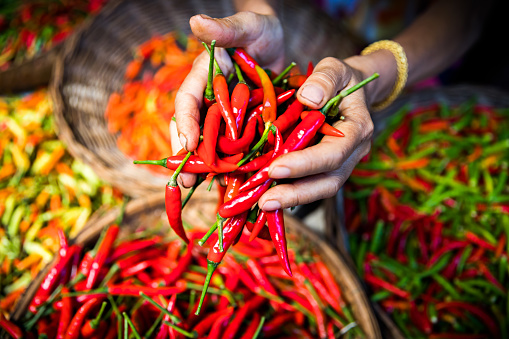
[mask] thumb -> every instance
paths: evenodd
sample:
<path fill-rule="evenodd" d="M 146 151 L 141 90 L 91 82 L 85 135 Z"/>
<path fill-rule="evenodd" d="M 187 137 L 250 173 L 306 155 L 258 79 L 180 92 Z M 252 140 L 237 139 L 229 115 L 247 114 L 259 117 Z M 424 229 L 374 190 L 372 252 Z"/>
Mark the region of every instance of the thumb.
<path fill-rule="evenodd" d="M 329 57 L 322 60 L 317 64 L 312 73 L 300 88 L 297 93 L 298 100 L 303 104 L 313 109 L 317 109 L 323 106 L 350 82 L 353 74 L 351 68 L 336 58 Z"/>
<path fill-rule="evenodd" d="M 216 46 L 225 48 L 236 47 L 242 47 L 263 65 L 268 66 L 273 63 L 281 56 L 281 48 L 283 40 L 283 30 L 277 17 L 270 15 L 263 15 L 250 12 L 239 12 L 231 16 L 223 18 L 213 18 L 203 14 L 193 16 L 190 20 L 190 24 L 193 34 L 199 39 L 209 44 L 216 39 Z"/>

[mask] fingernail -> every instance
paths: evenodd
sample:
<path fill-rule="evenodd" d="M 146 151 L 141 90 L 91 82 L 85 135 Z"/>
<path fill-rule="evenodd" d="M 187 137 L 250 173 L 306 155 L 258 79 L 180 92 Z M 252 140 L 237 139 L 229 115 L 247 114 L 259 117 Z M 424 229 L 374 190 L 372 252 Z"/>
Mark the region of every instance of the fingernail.
<path fill-rule="evenodd" d="M 323 90 L 319 87 L 311 85 L 307 85 L 309 86 L 304 87 L 300 95 L 304 98 L 315 104 L 320 104 L 323 99 L 324 95 L 324 94 Z"/>
<path fill-rule="evenodd" d="M 291 173 L 289 168 L 283 166 L 279 166 L 274 168 L 270 171 L 269 176 L 272 178 L 280 179 L 289 177 Z"/>
<path fill-rule="evenodd" d="M 272 211 L 277 210 L 281 208 L 281 203 L 278 201 L 274 200 L 270 200 L 266 202 L 263 204 L 262 209 L 266 211 Z"/>
<path fill-rule="evenodd" d="M 179 133 L 179 140 L 182 147 L 187 150 L 187 140 L 185 136 L 181 133 L 180 135 Z"/>
<path fill-rule="evenodd" d="M 201 17 L 205 19 L 211 19 L 211 17 L 205 14 L 200 14 Z"/>

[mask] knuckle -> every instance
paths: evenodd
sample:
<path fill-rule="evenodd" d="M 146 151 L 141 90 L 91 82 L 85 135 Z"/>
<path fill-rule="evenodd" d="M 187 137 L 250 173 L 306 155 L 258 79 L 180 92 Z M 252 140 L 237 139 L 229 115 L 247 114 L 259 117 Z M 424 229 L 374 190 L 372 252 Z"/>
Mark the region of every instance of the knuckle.
<path fill-rule="evenodd" d="M 327 171 L 331 171 L 336 169 L 340 167 L 341 161 L 346 155 L 346 153 L 344 149 L 340 149 L 338 153 L 334 152 L 326 152 L 322 153 L 320 163 L 316 162 L 317 161 L 312 162 L 316 167 L 320 167 L 324 172 Z"/>
<path fill-rule="evenodd" d="M 330 94 L 331 95 L 335 92 L 337 91 L 338 80 L 337 76 L 332 68 L 324 68 L 315 72 L 314 72 L 311 78 L 312 80 L 317 82 L 321 84 Z"/>

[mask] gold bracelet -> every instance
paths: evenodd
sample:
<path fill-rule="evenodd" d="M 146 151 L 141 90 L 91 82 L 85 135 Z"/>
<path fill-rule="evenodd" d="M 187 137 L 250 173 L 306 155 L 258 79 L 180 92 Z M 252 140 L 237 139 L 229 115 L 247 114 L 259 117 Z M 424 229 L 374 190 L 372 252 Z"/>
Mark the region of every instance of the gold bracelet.
<path fill-rule="evenodd" d="M 408 73 L 408 63 L 406 55 L 401 45 L 395 41 L 389 40 L 381 40 L 371 44 L 364 49 L 361 53 L 361 55 L 366 55 L 370 54 L 375 51 L 383 49 L 390 51 L 394 56 L 397 64 L 398 76 L 394 87 L 391 92 L 386 99 L 379 103 L 372 105 L 373 110 L 377 111 L 382 109 L 390 105 L 401 93 L 406 84 Z"/>

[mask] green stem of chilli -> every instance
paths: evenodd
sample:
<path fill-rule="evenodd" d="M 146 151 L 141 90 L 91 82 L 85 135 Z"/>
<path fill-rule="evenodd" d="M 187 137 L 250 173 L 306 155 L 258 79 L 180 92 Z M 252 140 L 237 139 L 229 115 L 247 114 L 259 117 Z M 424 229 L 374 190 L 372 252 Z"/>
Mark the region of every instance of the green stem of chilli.
<path fill-rule="evenodd" d="M 168 185 L 172 186 L 176 186 L 177 184 L 177 178 L 185 164 L 192 154 L 192 152 L 188 152 L 184 159 L 183 159 L 181 163 L 177 168 L 171 177 L 169 182 Z"/>
<path fill-rule="evenodd" d="M 223 73 L 215 57 L 213 56 L 214 63 L 216 68 L 216 73 L 219 74 L 223 74 Z M 207 44 L 203 43 L 202 43 L 209 54 L 209 55 L 214 52 L 211 49 Z M 215 47 L 215 42 L 214 45 Z"/>
<path fill-rule="evenodd" d="M 291 64 L 284 69 L 277 77 L 272 80 L 273 85 L 275 86 L 279 85 L 282 80 L 290 71 L 296 64 L 295 62 L 291 62 Z"/>
<path fill-rule="evenodd" d="M 343 90 L 336 96 L 331 99 L 324 105 L 320 111 L 325 115 L 328 115 L 329 111 L 335 106 L 340 103 L 343 98 L 351 94 L 364 86 L 375 79 L 379 77 L 379 73 L 374 73 L 373 75 L 367 78 L 355 85 L 350 88 Z M 336 116 L 340 111 L 331 113 L 329 116 Z"/>

